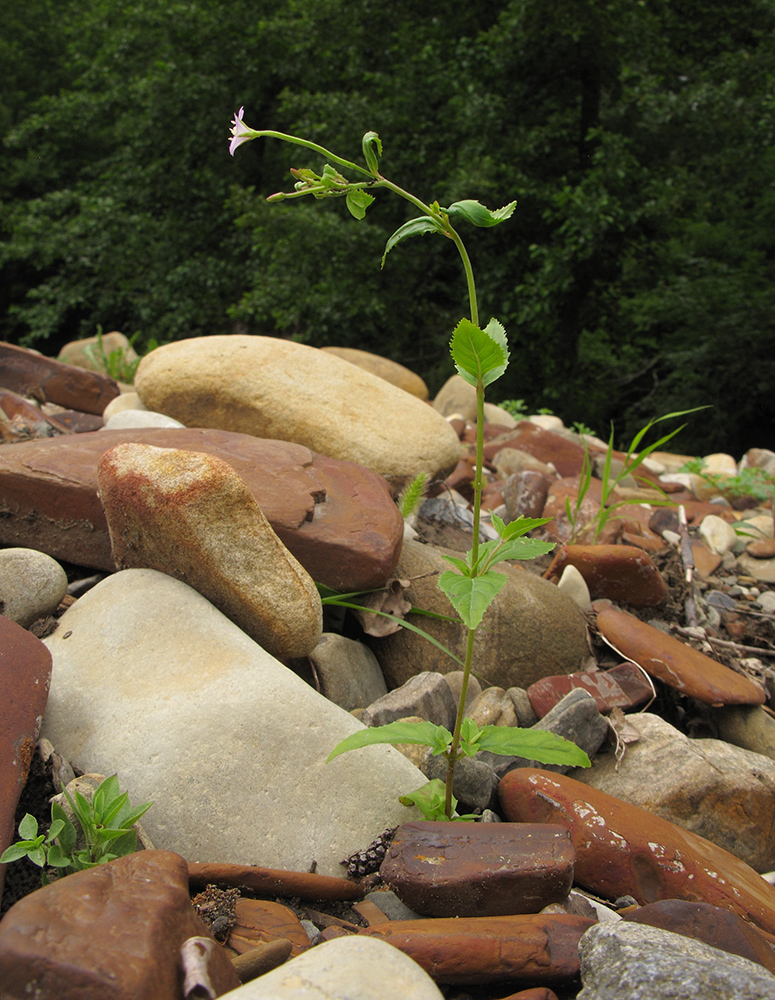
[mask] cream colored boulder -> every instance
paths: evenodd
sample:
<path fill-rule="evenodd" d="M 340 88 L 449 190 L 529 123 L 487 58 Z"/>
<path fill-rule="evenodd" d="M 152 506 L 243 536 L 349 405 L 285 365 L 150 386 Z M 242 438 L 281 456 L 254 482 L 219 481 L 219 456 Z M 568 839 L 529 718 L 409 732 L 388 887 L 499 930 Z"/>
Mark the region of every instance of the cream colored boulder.
<path fill-rule="evenodd" d="M 390 359 L 354 348 L 328 346 L 321 349 L 335 355 L 385 380 L 422 400 L 428 400 L 429 396 L 428 389 L 424 381 L 408 368 Z"/>
<path fill-rule="evenodd" d="M 146 568 L 159 570 L 194 587 L 270 654 L 280 658 L 304 657 L 313 651 L 322 634 L 322 608 L 320 596 L 310 576 L 278 538 L 249 489 L 229 464 L 214 455 L 126 442 L 106 451 L 98 465 L 99 495 L 106 515 L 114 560 L 119 569 Z"/>
<path fill-rule="evenodd" d="M 161 347 L 142 358 L 134 384 L 145 406 L 173 417 L 189 427 L 212 427 L 298 443 L 330 457 L 358 462 L 398 484 L 423 472 L 438 476 L 456 465 L 462 450 L 454 429 L 427 404 L 373 374 L 329 353 L 304 345 L 271 337 L 227 335 L 188 339 Z"/>

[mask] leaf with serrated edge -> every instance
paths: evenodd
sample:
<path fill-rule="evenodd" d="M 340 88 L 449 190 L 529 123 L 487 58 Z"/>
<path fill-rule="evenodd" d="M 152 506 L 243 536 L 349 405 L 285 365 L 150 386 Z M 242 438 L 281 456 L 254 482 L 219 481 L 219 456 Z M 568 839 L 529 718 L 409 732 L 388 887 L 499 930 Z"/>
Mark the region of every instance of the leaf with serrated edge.
<path fill-rule="evenodd" d="M 505 560 L 530 560 L 546 554 L 554 549 L 556 543 L 545 542 L 537 539 L 519 538 L 503 543 L 502 547 L 488 563 L 489 568 Z"/>
<path fill-rule="evenodd" d="M 376 175 L 378 171 L 378 160 L 382 153 L 382 143 L 378 134 L 373 131 L 369 131 L 363 135 L 362 144 L 362 150 L 369 170 Z"/>
<path fill-rule="evenodd" d="M 508 541 L 523 535 L 532 530 L 550 522 L 552 518 L 529 518 L 521 516 L 506 524 L 501 519 L 496 513 L 492 512 L 490 514 L 493 525 L 500 536 L 504 541 Z"/>
<path fill-rule="evenodd" d="M 505 345 L 505 334 L 495 336 L 488 330 L 483 330 L 467 319 L 462 319 L 454 331 L 450 344 L 450 351 L 457 370 L 461 377 L 471 385 L 476 386 L 480 377 L 485 387 L 500 376 L 506 369 L 508 362 L 508 351 Z M 504 329 L 498 324 L 500 331 Z M 488 327 L 495 321 L 491 321 Z"/>
<path fill-rule="evenodd" d="M 357 220 L 362 220 L 365 216 L 367 210 L 374 201 L 374 197 L 360 189 L 351 189 L 347 192 L 346 199 L 346 205 L 352 216 Z"/>
<path fill-rule="evenodd" d="M 452 734 L 443 727 L 426 721 L 418 723 L 396 722 L 383 726 L 367 728 L 352 734 L 337 744 L 327 759 L 327 763 L 343 753 L 369 745 L 385 743 L 390 744 L 399 744 L 408 743 L 429 746 L 433 748 L 441 746 L 442 751 L 451 740 Z"/>
<path fill-rule="evenodd" d="M 427 216 L 424 216 L 410 221 L 404 224 L 389 237 L 382 257 L 381 266 L 384 267 L 385 260 L 388 254 L 398 243 L 407 238 L 418 235 L 423 235 L 429 232 L 438 232 L 443 234 L 444 230 L 439 223 Z"/>
<path fill-rule="evenodd" d="M 465 200 L 451 204 L 446 211 L 452 220 L 461 218 L 479 227 L 492 227 L 511 217 L 516 207 L 516 201 L 494 211 L 489 210 L 477 200 Z"/>
<path fill-rule="evenodd" d="M 502 755 L 517 756 L 546 763 L 588 767 L 591 763 L 586 753 L 575 744 L 555 734 L 543 730 L 501 726 L 484 726 L 478 744 L 478 748 Z"/>
<path fill-rule="evenodd" d="M 474 629 L 478 626 L 491 602 L 503 587 L 507 579 L 504 574 L 497 572 L 489 572 L 473 578 L 464 577 L 450 570 L 441 574 L 437 583 L 460 615 L 467 628 Z"/>

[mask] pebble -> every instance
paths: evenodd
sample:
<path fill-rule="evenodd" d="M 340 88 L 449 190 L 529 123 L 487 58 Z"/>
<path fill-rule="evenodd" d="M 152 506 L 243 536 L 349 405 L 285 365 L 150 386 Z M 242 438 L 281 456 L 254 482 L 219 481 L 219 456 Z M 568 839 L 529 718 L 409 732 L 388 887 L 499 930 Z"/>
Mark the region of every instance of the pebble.
<path fill-rule="evenodd" d="M 42 403 L 48 402 L 57 404 L 65 408 L 92 414 L 101 415 L 106 405 L 121 393 L 118 384 L 108 376 L 48 358 L 35 351 L 5 343 L 0 343 L 0 368 L 2 372 L 2 387 L 23 396 L 28 396 Z"/>
<path fill-rule="evenodd" d="M 377 660 L 373 652 L 364 644 L 334 632 L 324 632 L 310 656 L 321 694 L 347 711 L 368 706 L 387 694 L 387 688 Z"/>
<path fill-rule="evenodd" d="M 701 537 L 712 551 L 722 556 L 734 547 L 738 540 L 738 536 L 730 523 L 714 515 L 707 515 L 702 521 L 698 530 Z"/>
<path fill-rule="evenodd" d="M 34 549 L 13 547 L 0 550 L 0 613 L 26 629 L 40 618 L 51 615 L 57 608 L 67 592 L 67 575 L 57 561 L 44 553 Z"/>
<path fill-rule="evenodd" d="M 409 716 L 419 716 L 437 725 L 444 726 L 451 731 L 454 726 L 457 707 L 452 691 L 442 675 L 432 672 L 424 671 L 409 678 L 403 685 L 390 691 L 369 706 L 361 715 L 361 722 L 367 726 L 382 726 Z"/>
<path fill-rule="evenodd" d="M 166 415 L 145 409 L 125 409 L 114 414 L 106 420 L 102 429 L 106 431 L 142 428 L 180 428 L 185 427 L 182 423 Z"/>
<path fill-rule="evenodd" d="M 628 661 L 605 670 L 588 671 L 544 678 L 530 686 L 526 692 L 537 717 L 542 718 L 572 690 L 579 688 L 588 692 L 594 699 L 599 711 L 604 714 L 614 708 L 632 709 L 654 697 L 653 686 L 640 668 Z"/>
<path fill-rule="evenodd" d="M 632 545 L 563 545 L 557 552 L 551 565 L 544 575 L 548 579 L 557 582 L 567 566 L 573 566 L 578 570 L 589 588 L 589 593 L 593 599 L 606 598 L 614 601 L 625 600 L 634 607 L 654 607 L 664 602 L 668 592 L 664 580 L 647 553 Z"/>

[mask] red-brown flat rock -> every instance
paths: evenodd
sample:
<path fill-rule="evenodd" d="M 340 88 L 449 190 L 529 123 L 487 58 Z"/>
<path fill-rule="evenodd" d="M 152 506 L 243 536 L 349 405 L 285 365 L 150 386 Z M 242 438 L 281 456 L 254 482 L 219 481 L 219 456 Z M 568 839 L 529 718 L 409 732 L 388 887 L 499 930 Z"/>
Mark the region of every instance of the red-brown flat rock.
<path fill-rule="evenodd" d="M 653 695 L 652 686 L 639 668 L 634 663 L 624 662 L 609 669 L 552 676 L 541 679 L 528 687 L 527 694 L 534 711 L 539 718 L 543 718 L 563 697 L 576 688 L 586 690 L 595 700 L 598 710 L 605 714 L 613 708 L 631 709 L 649 700 Z"/>
<path fill-rule="evenodd" d="M 187 889 L 186 861 L 172 852 L 154 850 L 137 852 L 65 877 L 24 897 L 7 912 L 0 924 L 0 994 L 4 1000 L 86 1000 L 181 1000 L 183 977 L 180 948 L 192 936 L 212 941 L 206 967 L 216 997 L 241 985 L 225 951 L 218 946 L 191 905 Z"/>
<path fill-rule="evenodd" d="M 242 898 L 237 901 L 235 911 L 235 921 L 226 943 L 232 949 L 241 955 L 253 950 L 259 945 L 276 941 L 287 941 L 291 943 L 290 958 L 295 957 L 310 947 L 309 937 L 296 914 L 288 907 L 279 902 Z"/>
<path fill-rule="evenodd" d="M 118 384 L 110 377 L 45 357 L 33 351 L 6 343 L 0 342 L 0 387 L 35 399 L 40 403 L 53 402 L 66 408 L 101 415 L 108 403 L 121 394 Z"/>
<path fill-rule="evenodd" d="M 17 839 L 15 825 L 15 813 L 20 796 L 26 782 L 48 696 L 52 659 L 47 647 L 36 637 L 12 620 L 0 614 L 0 854 Z M 0 895 L 3 888 L 6 865 L 0 865 Z"/>
<path fill-rule="evenodd" d="M 557 582 L 566 566 L 572 565 L 579 571 L 587 584 L 592 598 L 605 598 L 625 601 L 635 607 L 652 607 L 662 603 L 669 592 L 660 573 L 646 552 L 639 548 L 629 545 L 575 545 L 562 545 L 544 576 L 553 582 Z"/>
<path fill-rule="evenodd" d="M 637 908 L 623 915 L 624 919 L 657 927 L 701 941 L 711 946 L 740 956 L 760 964 L 775 974 L 775 947 L 745 920 L 725 909 L 705 903 L 676 899 L 665 899 Z"/>
<path fill-rule="evenodd" d="M 497 823 L 492 824 L 419 821 L 400 825 L 380 868 L 381 877 L 410 909 L 429 916 L 481 916 L 536 913 L 545 906 L 566 899 L 573 881 L 574 852 L 565 828 L 550 825 Z"/>
<path fill-rule="evenodd" d="M 102 454 L 119 443 L 134 442 L 215 455 L 227 462 L 243 480 L 281 540 L 315 580 L 337 590 L 371 589 L 383 585 L 395 566 L 401 549 L 402 520 L 385 479 L 357 464 L 312 453 L 303 446 L 220 430 L 186 428 L 102 431 L 27 442 L 0 449 L 0 544 L 36 548 L 64 561 L 113 572 L 114 568 L 106 519 L 97 496 L 97 465 Z"/>
<path fill-rule="evenodd" d="M 192 887 L 204 887 L 208 884 L 231 887 L 245 887 L 263 895 L 294 897 L 309 901 L 336 900 L 361 900 L 364 895 L 363 889 L 356 883 L 347 879 L 311 873 L 225 863 L 204 863 L 188 862 L 189 879 Z"/>
<path fill-rule="evenodd" d="M 514 822 L 566 824 L 576 849 L 575 882 L 590 892 L 612 900 L 628 894 L 642 904 L 670 898 L 709 903 L 735 913 L 769 933 L 775 933 L 775 888 L 745 863 L 723 849 L 639 807 L 631 805 L 569 777 L 537 769 L 525 768 L 511 771 L 501 780 L 498 791 L 504 817 Z"/>
<path fill-rule="evenodd" d="M 584 458 L 584 447 L 577 442 L 558 434 L 541 428 L 529 421 L 523 420 L 511 431 L 484 445 L 484 458 L 490 463 L 498 451 L 505 447 L 516 448 L 529 454 L 545 463 L 552 463 L 560 476 L 565 477 L 578 475 L 581 471 Z"/>
<path fill-rule="evenodd" d="M 364 929 L 359 933 L 381 938 L 410 956 L 438 983 L 459 985 L 506 981 L 556 985 L 575 980 L 579 973 L 578 939 L 595 922 L 578 916 L 546 914 L 508 916 L 445 918 L 398 921 Z"/>
<path fill-rule="evenodd" d="M 683 694 L 688 695 L 702 702 L 716 706 L 738 704 L 764 704 L 765 691 L 757 684 L 689 646 L 611 605 L 609 601 L 595 601 L 593 607 L 597 616 L 597 627 L 601 634 L 620 654 L 636 663 L 652 676 Z"/>

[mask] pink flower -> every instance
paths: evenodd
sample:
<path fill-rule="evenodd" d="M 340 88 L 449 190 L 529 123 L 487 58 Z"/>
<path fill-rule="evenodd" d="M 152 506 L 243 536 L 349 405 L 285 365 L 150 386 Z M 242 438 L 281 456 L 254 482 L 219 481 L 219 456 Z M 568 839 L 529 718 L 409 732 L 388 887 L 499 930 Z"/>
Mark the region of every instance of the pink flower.
<path fill-rule="evenodd" d="M 231 136 L 229 148 L 230 155 L 234 155 L 235 150 L 243 143 L 248 141 L 258 135 L 255 131 L 246 126 L 243 120 L 244 107 L 241 107 L 234 117 L 231 130 Z"/>

